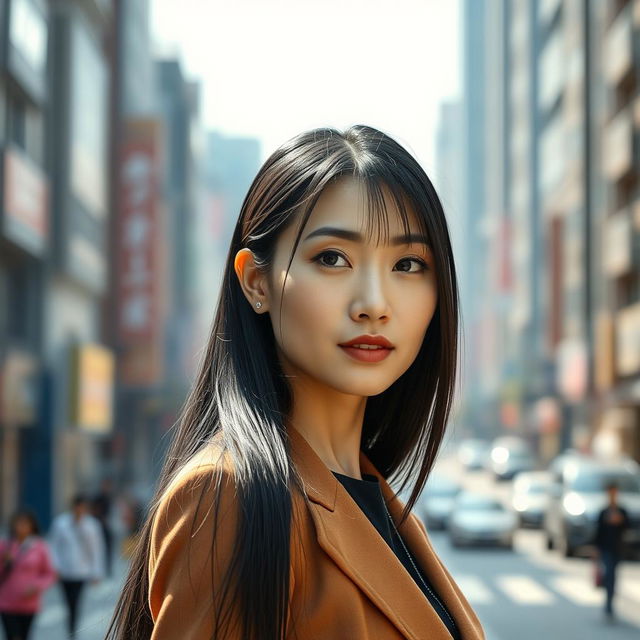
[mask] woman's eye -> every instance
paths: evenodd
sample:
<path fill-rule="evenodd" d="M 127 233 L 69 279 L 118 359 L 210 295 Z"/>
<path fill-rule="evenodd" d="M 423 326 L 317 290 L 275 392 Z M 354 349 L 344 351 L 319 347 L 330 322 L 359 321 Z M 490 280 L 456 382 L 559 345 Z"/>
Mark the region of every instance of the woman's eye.
<path fill-rule="evenodd" d="M 335 267 L 348 266 L 348 264 L 339 264 L 339 260 L 347 261 L 341 254 L 335 251 L 324 251 L 313 258 L 313 262 L 317 262 L 326 267 Z M 425 261 L 419 258 L 404 258 L 396 263 L 396 265 L 407 265 L 408 268 L 400 268 L 399 271 L 407 273 L 417 273 L 426 270 L 428 267 Z M 412 263 L 418 265 L 418 269 L 411 269 Z"/>
<path fill-rule="evenodd" d="M 405 258 L 396 263 L 397 265 L 406 264 L 410 265 L 408 269 L 399 269 L 399 270 L 407 273 L 414 272 L 412 273 L 420 272 L 428 268 L 426 263 L 422 259 L 416 258 Z M 418 265 L 418 269 L 411 270 L 410 263 L 414 263 Z"/>
<path fill-rule="evenodd" d="M 336 264 L 337 260 L 341 259 L 345 260 L 342 255 L 334 251 L 324 251 L 316 256 L 313 260 L 315 262 L 319 262 L 321 265 L 330 267 L 343 266 L 343 265 Z M 328 256 L 328 260 L 324 260 L 322 259 Z"/>

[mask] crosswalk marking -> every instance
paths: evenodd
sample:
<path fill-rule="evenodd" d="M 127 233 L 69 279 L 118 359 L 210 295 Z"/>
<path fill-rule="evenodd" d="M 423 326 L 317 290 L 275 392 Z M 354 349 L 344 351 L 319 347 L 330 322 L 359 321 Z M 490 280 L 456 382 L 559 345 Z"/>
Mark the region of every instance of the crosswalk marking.
<path fill-rule="evenodd" d="M 512 575 L 505 575 L 497 577 L 496 581 L 501 590 L 511 599 L 520 604 L 537 605 L 547 605 L 552 603 L 555 599 L 552 593 L 545 589 L 532 579 L 526 576 Z"/>
<path fill-rule="evenodd" d="M 470 575 L 465 575 L 458 578 L 455 580 L 469 602 L 473 604 L 488 604 L 494 601 L 494 595 L 490 589 L 486 587 L 482 580 L 476 576 Z"/>
<path fill-rule="evenodd" d="M 557 576 L 551 580 L 551 585 L 556 591 L 576 604 L 584 606 L 597 606 L 602 604 L 604 596 L 603 591 L 596 588 L 584 578 L 579 576 Z"/>

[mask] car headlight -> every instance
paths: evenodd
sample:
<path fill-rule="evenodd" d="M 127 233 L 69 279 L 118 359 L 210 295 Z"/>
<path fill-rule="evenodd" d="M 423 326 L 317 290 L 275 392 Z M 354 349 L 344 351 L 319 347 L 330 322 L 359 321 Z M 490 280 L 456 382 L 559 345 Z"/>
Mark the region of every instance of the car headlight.
<path fill-rule="evenodd" d="M 528 500 L 523 496 L 516 496 L 513 500 L 513 505 L 516 511 L 521 512 L 526 510 L 528 506 Z"/>
<path fill-rule="evenodd" d="M 564 497 L 563 502 L 563 506 L 567 513 L 572 516 L 582 516 L 585 512 L 585 505 L 584 501 L 582 497 L 575 493 L 571 492 Z"/>
<path fill-rule="evenodd" d="M 506 462 L 509 457 L 509 451 L 504 447 L 497 447 L 492 450 L 491 455 L 492 459 L 495 463 L 500 464 Z"/>

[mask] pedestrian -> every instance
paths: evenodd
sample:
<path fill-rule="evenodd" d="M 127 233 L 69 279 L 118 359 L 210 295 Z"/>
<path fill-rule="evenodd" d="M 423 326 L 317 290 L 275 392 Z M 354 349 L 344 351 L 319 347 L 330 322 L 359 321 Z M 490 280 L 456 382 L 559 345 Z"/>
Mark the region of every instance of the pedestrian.
<path fill-rule="evenodd" d="M 244 200 L 229 249 L 213 327 L 193 387 L 187 398 L 107 636 L 110 640 L 195 638 L 256 639 L 306 638 L 374 640 L 421 638 L 480 640 L 485 637 L 476 614 L 437 555 L 420 520 L 411 511 L 430 473 L 444 435 L 455 391 L 459 316 L 455 264 L 444 211 L 431 181 L 409 152 L 385 133 L 363 124 L 344 130 L 321 128 L 303 132 L 277 149 L 260 169 Z M 393 476 L 405 481 L 409 496 L 405 505 L 388 483 Z"/>
<path fill-rule="evenodd" d="M 113 555 L 113 533 L 110 521 L 112 508 L 113 496 L 112 481 L 108 478 L 104 478 L 101 483 L 100 491 L 94 497 L 92 501 L 92 514 L 98 521 L 101 527 L 104 539 L 105 557 L 105 572 L 107 577 L 111 577 L 112 573 Z"/>
<path fill-rule="evenodd" d="M 602 582 L 606 592 L 605 607 L 605 615 L 608 620 L 614 620 L 613 601 L 615 591 L 617 566 L 624 553 L 623 538 L 624 531 L 629 527 L 629 520 L 627 511 L 618 504 L 618 487 L 614 482 L 606 486 L 608 497 L 608 504 L 598 515 L 595 539 L 596 561 L 601 563 L 602 573 Z"/>
<path fill-rule="evenodd" d="M 39 523 L 34 513 L 28 509 L 20 509 L 11 516 L 9 527 L 9 537 L 5 540 L 0 540 L 0 613 L 7 640 L 27 640 L 34 618 L 41 609 L 41 594 L 56 581 L 56 575 L 46 541 L 41 537 Z"/>
<path fill-rule="evenodd" d="M 89 513 L 90 505 L 89 499 L 84 494 L 78 494 L 72 499 L 71 510 L 58 515 L 52 523 L 50 534 L 51 547 L 54 565 L 59 575 L 60 582 L 68 612 L 67 624 L 70 638 L 76 637 L 78 613 L 82 594 L 86 583 L 97 584 L 105 575 L 105 559 L 103 535 L 98 521 Z"/>

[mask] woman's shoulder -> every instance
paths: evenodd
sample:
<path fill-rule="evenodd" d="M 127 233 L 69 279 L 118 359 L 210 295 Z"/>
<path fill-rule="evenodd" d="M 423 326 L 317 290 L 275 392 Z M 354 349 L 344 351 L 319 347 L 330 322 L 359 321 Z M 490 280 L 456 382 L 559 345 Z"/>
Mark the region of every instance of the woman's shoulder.
<path fill-rule="evenodd" d="M 161 539 L 173 528 L 202 521 L 216 502 L 220 504 L 230 502 L 231 494 L 235 494 L 235 486 L 232 461 L 229 453 L 222 445 L 220 438 L 216 438 L 201 449 L 178 469 L 157 500 L 152 527 L 152 536 Z"/>
<path fill-rule="evenodd" d="M 186 489 L 193 489 L 215 476 L 228 477 L 233 476 L 233 466 L 230 454 L 224 448 L 220 438 L 216 438 L 203 447 L 179 468 L 161 495 L 160 502 L 169 499 L 177 493 L 184 493 Z"/>
<path fill-rule="evenodd" d="M 233 469 L 228 453 L 216 441 L 207 445 L 180 468 L 157 500 L 151 523 L 148 569 L 152 595 L 152 607 L 159 607 L 164 596 L 160 597 L 174 580 L 187 580 L 193 569 L 198 568 L 198 575 L 203 572 L 210 576 L 213 559 L 211 554 L 212 542 L 215 538 L 218 554 L 230 554 L 237 525 L 238 507 Z"/>

